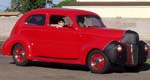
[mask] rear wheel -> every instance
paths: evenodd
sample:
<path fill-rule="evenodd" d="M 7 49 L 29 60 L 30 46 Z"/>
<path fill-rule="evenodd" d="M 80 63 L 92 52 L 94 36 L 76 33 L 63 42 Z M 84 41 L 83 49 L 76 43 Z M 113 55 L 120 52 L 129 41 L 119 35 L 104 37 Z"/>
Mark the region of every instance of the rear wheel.
<path fill-rule="evenodd" d="M 15 47 L 13 49 L 13 54 L 12 52 L 13 59 L 16 65 L 21 66 L 26 66 L 27 65 L 29 61 L 26 56 L 26 51 L 24 47 L 20 44 L 19 44 L 15 45 Z"/>
<path fill-rule="evenodd" d="M 87 64 L 91 71 L 91 72 L 96 73 L 105 73 L 109 70 L 110 66 L 110 63 L 108 59 L 104 54 L 104 53 L 98 50 L 93 50 L 88 56 Z"/>

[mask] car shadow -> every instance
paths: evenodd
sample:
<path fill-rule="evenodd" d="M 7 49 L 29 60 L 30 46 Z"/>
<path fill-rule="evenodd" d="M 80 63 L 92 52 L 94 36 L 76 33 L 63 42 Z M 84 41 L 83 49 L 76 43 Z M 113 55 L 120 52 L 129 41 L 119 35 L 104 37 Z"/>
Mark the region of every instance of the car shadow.
<path fill-rule="evenodd" d="M 141 68 L 135 71 L 130 70 L 132 71 L 128 70 L 122 66 L 112 66 L 111 70 L 107 73 L 111 73 L 109 74 L 114 73 L 138 73 L 144 71 L 148 71 L 150 69 L 150 65 L 148 64 L 144 64 Z"/>
<path fill-rule="evenodd" d="M 41 67 L 46 68 L 61 69 L 71 70 L 86 71 L 87 72 L 91 70 L 86 66 L 84 65 L 70 64 L 65 64 L 57 63 L 43 62 L 37 61 L 34 61 L 30 62 L 28 66 L 25 67 Z M 130 71 L 126 70 L 123 66 L 117 66 L 115 65 L 116 66 L 113 65 L 110 70 L 107 74 L 118 73 L 137 73 L 142 71 L 146 71 L 150 69 L 150 65 L 146 64 L 142 66 L 141 69 L 140 69 L 136 71 Z M 10 64 L 16 64 L 14 62 L 10 62 Z"/>
<path fill-rule="evenodd" d="M 40 62 L 36 61 L 34 62 L 32 62 L 28 65 L 31 66 L 35 66 L 48 68 L 61 69 L 73 70 L 86 71 L 91 71 L 88 69 L 89 68 L 83 65 L 71 64 L 54 63 L 44 62 Z"/>
<path fill-rule="evenodd" d="M 74 64 L 67 64 L 57 63 L 43 62 L 37 61 L 33 61 L 31 62 L 26 66 L 24 67 L 40 67 L 47 68 L 60 69 L 74 70 L 83 71 L 90 71 L 90 70 L 87 66 Z M 14 62 L 10 62 L 10 64 L 16 64 Z"/>

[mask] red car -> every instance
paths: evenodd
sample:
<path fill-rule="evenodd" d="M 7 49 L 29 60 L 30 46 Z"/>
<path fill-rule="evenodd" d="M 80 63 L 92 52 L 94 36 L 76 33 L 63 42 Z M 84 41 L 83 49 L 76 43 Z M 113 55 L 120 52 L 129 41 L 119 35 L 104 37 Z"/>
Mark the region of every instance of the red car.
<path fill-rule="evenodd" d="M 110 68 L 112 64 L 118 65 L 122 65 L 129 69 L 137 69 L 137 67 L 139 67 L 143 65 L 147 58 L 148 53 L 148 49 L 149 49 L 147 45 L 144 41 L 140 41 L 138 33 L 135 32 L 130 30 L 120 30 L 107 28 L 103 23 L 100 17 L 96 14 L 92 12 L 80 10 L 73 9 L 57 8 L 46 9 L 42 8 L 44 9 L 38 9 L 28 12 L 21 17 L 18 21 L 14 27 L 10 36 L 3 44 L 2 49 L 2 54 L 8 56 L 13 56 L 14 61 L 16 65 L 23 66 L 27 65 L 30 61 L 41 61 L 59 63 L 74 64 L 87 65 L 91 71 L 91 72 L 98 73 L 103 73 L 107 72 Z"/>

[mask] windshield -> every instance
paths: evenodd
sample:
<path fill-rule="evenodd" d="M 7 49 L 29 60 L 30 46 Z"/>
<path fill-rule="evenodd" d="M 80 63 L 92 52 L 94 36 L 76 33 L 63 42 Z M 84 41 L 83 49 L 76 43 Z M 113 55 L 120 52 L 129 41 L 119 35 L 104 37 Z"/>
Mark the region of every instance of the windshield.
<path fill-rule="evenodd" d="M 90 15 L 80 15 L 78 16 L 77 17 L 77 22 L 80 27 L 84 28 L 91 27 L 95 27 L 100 28 L 104 27 L 104 25 L 100 18 L 98 16 Z"/>

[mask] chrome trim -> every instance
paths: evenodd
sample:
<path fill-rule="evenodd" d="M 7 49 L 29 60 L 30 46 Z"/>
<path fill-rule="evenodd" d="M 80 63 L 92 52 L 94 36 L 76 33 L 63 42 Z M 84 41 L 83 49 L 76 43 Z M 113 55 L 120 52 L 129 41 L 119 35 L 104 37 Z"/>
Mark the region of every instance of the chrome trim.
<path fill-rule="evenodd" d="M 134 64 L 133 52 L 133 46 L 134 45 L 130 44 L 131 50 L 130 49 L 131 53 L 132 64 Z"/>

